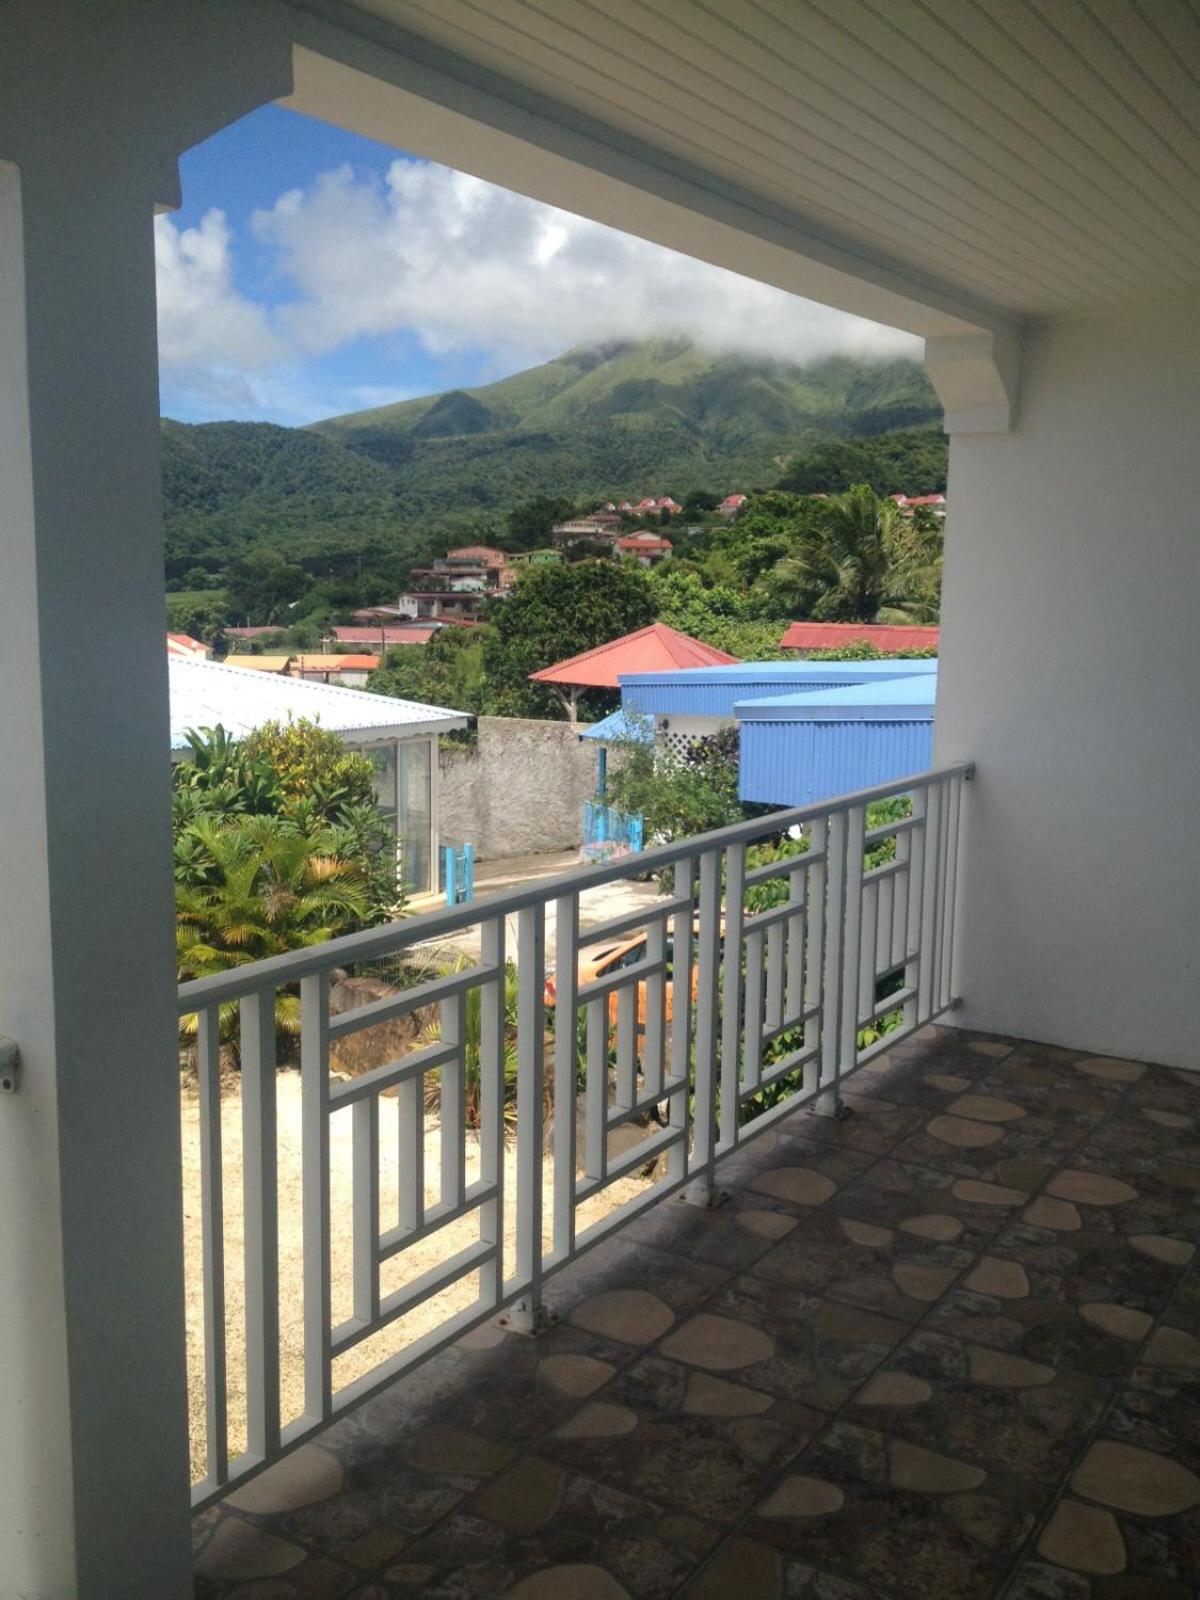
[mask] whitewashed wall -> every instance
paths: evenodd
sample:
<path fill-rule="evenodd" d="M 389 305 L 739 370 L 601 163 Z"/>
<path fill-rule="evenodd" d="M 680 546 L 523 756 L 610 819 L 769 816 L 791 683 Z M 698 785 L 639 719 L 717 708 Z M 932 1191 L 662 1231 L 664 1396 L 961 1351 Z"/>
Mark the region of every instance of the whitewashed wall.
<path fill-rule="evenodd" d="M 980 770 L 970 798 L 960 947 L 963 1023 L 1106 1052 L 1200 1068 L 1197 1016 L 1200 921 L 1200 304 L 1112 322 L 1081 322 L 1042 331 L 1028 341 L 1016 432 L 952 439 L 936 759 L 974 757 Z"/>

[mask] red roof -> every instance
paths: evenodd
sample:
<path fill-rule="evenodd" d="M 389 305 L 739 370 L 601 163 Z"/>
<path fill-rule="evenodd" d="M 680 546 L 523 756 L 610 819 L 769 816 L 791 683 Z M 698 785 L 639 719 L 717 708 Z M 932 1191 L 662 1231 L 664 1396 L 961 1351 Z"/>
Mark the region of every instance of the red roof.
<path fill-rule="evenodd" d="M 167 633 L 167 655 L 186 656 L 207 656 L 207 648 L 204 644 L 185 634 L 177 633 Z"/>
<path fill-rule="evenodd" d="M 507 554 L 495 547 L 491 547 L 481 544 L 473 544 L 448 550 L 446 554 L 446 560 L 479 558 L 481 560 L 491 560 L 494 565 L 503 565 L 508 559 Z M 497 562 L 492 559 L 499 558 Z"/>
<path fill-rule="evenodd" d="M 885 652 L 905 650 L 938 648 L 940 629 L 935 625 L 889 625 L 849 623 L 792 622 L 779 643 L 782 648 L 808 651 L 834 648 L 862 640 Z"/>
<path fill-rule="evenodd" d="M 342 644 L 368 645 L 377 646 L 382 642 L 387 645 L 394 645 L 410 643 L 427 643 L 436 629 L 426 625 L 405 626 L 401 625 L 382 625 L 378 626 L 335 626 L 332 631 L 335 639 Z"/>
<path fill-rule="evenodd" d="M 618 549 L 632 551 L 665 549 L 669 551 L 674 548 L 670 540 L 646 533 L 640 533 L 623 536 L 617 539 L 616 544 Z"/>
<path fill-rule="evenodd" d="M 621 674 L 729 664 L 736 664 L 737 658 L 660 623 L 654 624 L 529 675 L 534 682 L 604 688 L 618 688 Z"/>

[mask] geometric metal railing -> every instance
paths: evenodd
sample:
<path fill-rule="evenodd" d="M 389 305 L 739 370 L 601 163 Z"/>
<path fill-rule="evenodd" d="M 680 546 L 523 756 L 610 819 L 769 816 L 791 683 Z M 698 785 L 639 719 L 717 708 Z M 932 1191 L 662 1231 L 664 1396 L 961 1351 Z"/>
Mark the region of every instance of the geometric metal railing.
<path fill-rule="evenodd" d="M 194 1504 L 206 1504 L 500 1309 L 536 1319 L 544 1280 L 647 1206 L 686 1185 L 712 1185 L 718 1162 L 780 1116 L 826 1092 L 875 1052 L 939 1015 L 955 1001 L 952 965 L 962 787 L 973 769 L 959 765 L 649 850 L 636 859 L 589 868 L 191 982 L 179 989 L 179 1012 L 198 1016 L 199 1262 L 202 1279 L 203 1426 Z M 277 1120 L 276 999 L 298 993 L 300 1003 L 299 1282 L 281 1282 L 281 1135 Z M 419 943 L 478 929 L 478 953 L 451 969 L 335 1016 L 329 1004 L 334 969 L 411 953 Z M 351 1078 L 331 1073 L 331 1051 L 368 1030 L 420 1016 L 427 1024 L 410 1049 Z M 669 879 L 660 899 L 580 933 L 581 897 L 630 873 Z M 231 1176 L 220 1092 L 222 1023 L 235 1010 L 240 1049 L 240 1182 Z M 580 949 L 633 936 L 633 960 L 599 976 L 579 978 Z M 754 847 L 798 824 L 808 850 L 756 861 Z M 279 1314 L 294 1298 L 301 1307 L 290 1389 Z M 554 948 L 552 1012 L 548 1010 L 546 941 Z M 416 1315 L 421 1327 L 397 1346 L 389 1339 Z M 334 1129 L 345 1193 L 334 1196 Z M 548 1098 L 555 1107 L 550 1151 L 544 1150 Z M 873 823 L 869 808 L 888 799 L 892 814 Z M 515 1076 L 515 1136 L 510 1139 L 509 1098 Z M 885 1016 L 895 1028 L 881 1041 L 873 1033 Z M 232 1316 L 234 1288 L 244 1296 L 244 1313 Z"/>

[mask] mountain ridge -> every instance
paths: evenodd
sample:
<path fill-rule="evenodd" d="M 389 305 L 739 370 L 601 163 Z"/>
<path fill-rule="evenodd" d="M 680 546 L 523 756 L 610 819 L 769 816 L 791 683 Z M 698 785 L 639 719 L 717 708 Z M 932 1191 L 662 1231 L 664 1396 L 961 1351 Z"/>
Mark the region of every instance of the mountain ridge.
<path fill-rule="evenodd" d="M 720 494 L 773 486 L 790 460 L 829 441 L 869 438 L 905 429 L 939 431 L 941 410 L 920 364 L 904 360 L 872 363 L 841 355 L 805 363 L 712 353 L 684 339 L 580 345 L 553 360 L 491 383 L 328 418 L 297 430 L 264 423 L 186 424 L 163 420 L 163 462 L 168 574 L 179 579 L 196 564 L 215 572 L 253 547 L 272 546 L 316 571 L 346 565 L 367 546 L 403 563 L 424 558 L 457 537 L 483 534 L 514 505 L 541 494 L 581 501 L 671 493 L 681 500 L 691 489 Z"/>

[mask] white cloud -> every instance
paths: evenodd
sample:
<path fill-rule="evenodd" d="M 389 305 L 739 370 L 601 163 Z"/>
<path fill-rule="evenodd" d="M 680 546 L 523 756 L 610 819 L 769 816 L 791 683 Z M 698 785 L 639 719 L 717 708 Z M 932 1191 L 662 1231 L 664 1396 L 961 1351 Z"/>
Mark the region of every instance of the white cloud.
<path fill-rule="evenodd" d="M 607 339 L 686 335 L 716 350 L 807 359 L 842 351 L 868 358 L 919 353 L 919 342 L 901 333 L 837 312 L 440 166 L 398 158 L 380 181 L 341 168 L 322 175 L 309 189 L 288 191 L 250 221 L 258 244 L 273 257 L 274 280 L 290 297 L 268 309 L 241 293 L 235 283 L 233 241 L 224 213 L 211 209 L 196 227 L 181 228 L 164 216 L 155 222 L 160 354 L 165 399 L 201 416 L 263 416 L 297 422 L 411 395 L 402 384 L 329 385 L 312 364 L 356 341 L 408 336 L 435 358 L 483 352 L 496 377 L 553 356 L 573 345 Z"/>
<path fill-rule="evenodd" d="M 166 368 L 209 371 L 224 368 L 241 373 L 274 365 L 287 358 L 287 348 L 270 326 L 263 309 L 241 295 L 234 286 L 230 233 L 224 213 L 214 209 L 206 213 L 198 227 L 180 229 L 165 215 L 155 219 L 155 245 L 158 304 L 158 336 L 160 360 Z"/>
<path fill-rule="evenodd" d="M 280 312 L 280 324 L 303 351 L 325 352 L 352 338 L 411 333 L 434 355 L 474 346 L 493 350 L 497 365 L 509 369 L 590 340 L 684 333 L 713 348 L 804 360 L 838 351 L 870 357 L 917 353 L 920 344 L 909 336 L 799 298 L 437 165 L 401 159 L 392 164 L 382 185 L 356 178 L 347 167 L 323 175 L 309 192 L 291 191 L 252 219 L 257 238 L 277 249 L 280 269 L 294 285 L 297 298 Z"/>

